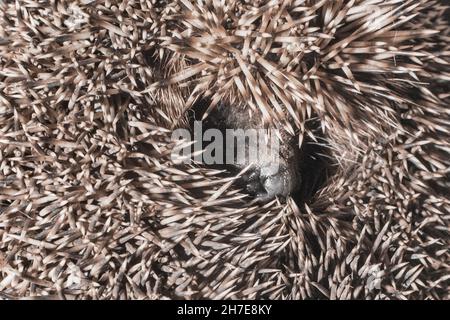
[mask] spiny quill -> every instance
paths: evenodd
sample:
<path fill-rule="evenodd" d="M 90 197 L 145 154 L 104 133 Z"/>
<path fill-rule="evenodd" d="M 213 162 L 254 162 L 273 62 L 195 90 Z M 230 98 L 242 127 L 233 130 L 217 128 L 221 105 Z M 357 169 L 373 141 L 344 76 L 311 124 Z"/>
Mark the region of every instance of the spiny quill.
<path fill-rule="evenodd" d="M 389 128 L 398 129 L 393 104 L 415 103 L 400 90 L 413 90 L 421 87 L 422 83 L 439 78 L 448 78 L 448 72 L 432 73 L 422 66 L 426 64 L 447 65 L 448 52 L 432 52 L 419 41 L 423 38 L 430 40 L 439 38 L 439 24 L 431 26 L 426 19 L 417 21 L 418 12 L 429 11 L 444 11 L 444 7 L 433 1 L 279 1 L 193 1 L 178 1 L 180 10 L 167 18 L 173 20 L 173 28 L 167 36 L 161 36 L 162 47 L 184 55 L 191 59 L 192 63 L 172 77 L 168 82 L 183 85 L 188 82 L 193 89 L 188 104 L 208 96 L 212 109 L 221 101 L 228 101 L 232 104 L 246 103 L 252 108 L 258 108 L 266 121 L 273 123 L 281 122 L 292 132 L 292 123 L 305 132 L 304 122 L 314 114 L 320 118 L 325 131 L 346 131 L 350 137 L 371 135 L 390 134 Z M 361 119 L 371 118 L 371 126 L 367 126 Z"/>

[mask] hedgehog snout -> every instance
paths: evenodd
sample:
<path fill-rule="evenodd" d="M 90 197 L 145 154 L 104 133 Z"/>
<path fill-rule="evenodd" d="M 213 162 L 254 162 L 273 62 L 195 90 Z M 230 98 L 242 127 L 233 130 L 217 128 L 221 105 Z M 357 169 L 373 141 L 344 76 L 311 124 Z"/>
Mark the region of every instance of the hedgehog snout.
<path fill-rule="evenodd" d="M 261 167 L 255 167 L 249 176 L 246 177 L 246 188 L 249 193 L 255 196 L 255 200 L 262 202 L 266 202 L 271 200 L 278 196 L 285 198 L 291 193 L 294 185 L 293 177 L 289 172 L 290 170 L 286 164 L 282 163 L 277 165 L 272 164 L 268 164 Z"/>

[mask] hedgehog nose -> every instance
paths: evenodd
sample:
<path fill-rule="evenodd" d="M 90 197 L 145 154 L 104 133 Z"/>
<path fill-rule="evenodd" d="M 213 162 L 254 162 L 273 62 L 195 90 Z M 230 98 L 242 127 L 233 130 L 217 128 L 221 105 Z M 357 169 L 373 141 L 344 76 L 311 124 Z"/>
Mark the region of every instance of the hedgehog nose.
<path fill-rule="evenodd" d="M 285 197 L 289 195 L 290 189 L 290 179 L 287 168 L 281 167 L 276 171 L 269 174 L 264 174 L 264 170 L 262 170 L 261 178 L 265 192 L 265 197 L 269 199 L 275 198 L 277 196 L 281 196 Z"/>
<path fill-rule="evenodd" d="M 274 197 L 278 195 L 286 196 L 286 189 L 287 191 L 286 184 L 287 184 L 283 175 L 279 174 L 276 174 L 265 177 L 263 182 L 263 186 L 268 196 Z"/>
<path fill-rule="evenodd" d="M 275 166 L 272 164 L 254 170 L 248 178 L 247 185 L 247 191 L 255 195 L 257 201 L 265 202 L 273 199 L 277 196 L 281 196 L 285 197 L 289 195 L 291 183 L 287 168 L 283 165 Z"/>

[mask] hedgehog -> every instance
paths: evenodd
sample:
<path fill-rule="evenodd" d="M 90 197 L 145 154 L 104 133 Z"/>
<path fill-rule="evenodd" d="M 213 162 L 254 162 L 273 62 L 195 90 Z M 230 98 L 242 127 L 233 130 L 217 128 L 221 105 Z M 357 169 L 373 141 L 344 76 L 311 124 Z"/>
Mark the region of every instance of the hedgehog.
<path fill-rule="evenodd" d="M 0 298 L 5 299 L 36 298 L 59 299 L 449 299 L 450 165 L 450 89 L 449 3 L 442 0 L 261 0 L 39 1 L 0 2 Z M 196 118 L 208 122 L 210 126 L 268 128 L 280 131 L 282 169 L 275 173 L 264 170 L 265 162 L 232 167 L 173 162 L 172 152 L 186 143 L 172 140 L 174 129 L 189 128 Z"/>

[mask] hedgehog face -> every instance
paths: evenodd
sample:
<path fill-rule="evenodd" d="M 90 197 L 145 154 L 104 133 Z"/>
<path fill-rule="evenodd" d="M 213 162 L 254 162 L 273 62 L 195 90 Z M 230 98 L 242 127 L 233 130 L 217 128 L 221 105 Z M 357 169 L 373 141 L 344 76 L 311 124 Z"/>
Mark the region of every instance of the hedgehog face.
<path fill-rule="evenodd" d="M 298 144 L 292 143 L 292 137 L 284 130 L 278 130 L 272 126 L 266 127 L 260 115 L 253 113 L 247 105 L 236 106 L 226 103 L 221 103 L 208 115 L 207 120 L 206 130 L 215 129 L 225 134 L 223 149 L 219 152 L 227 159 L 233 159 L 232 163 L 224 162 L 232 175 L 238 175 L 242 170 L 246 171 L 236 183 L 243 188 L 246 193 L 254 197 L 256 202 L 266 202 L 278 197 L 283 200 L 296 191 L 301 183 L 300 178 L 298 152 Z M 229 135 L 229 131 L 234 132 Z"/>
<path fill-rule="evenodd" d="M 243 178 L 246 185 L 246 190 L 255 196 L 255 200 L 259 202 L 264 202 L 269 201 L 277 197 L 285 198 L 291 194 L 301 182 L 296 175 L 289 174 L 296 168 L 297 163 L 294 162 L 290 163 L 283 163 L 275 168 L 269 164 L 262 167 L 256 167 L 252 168 L 251 173 Z"/>

